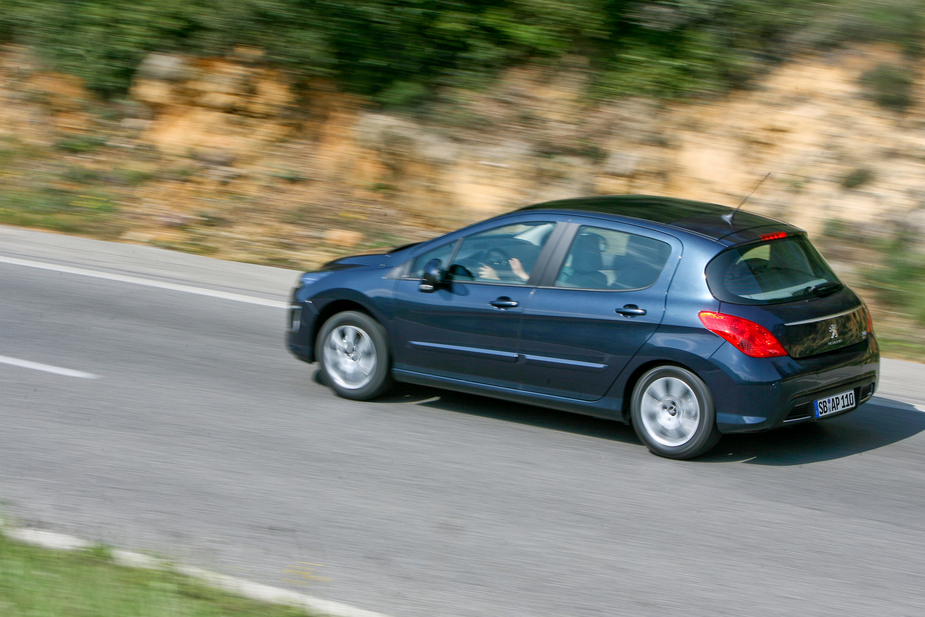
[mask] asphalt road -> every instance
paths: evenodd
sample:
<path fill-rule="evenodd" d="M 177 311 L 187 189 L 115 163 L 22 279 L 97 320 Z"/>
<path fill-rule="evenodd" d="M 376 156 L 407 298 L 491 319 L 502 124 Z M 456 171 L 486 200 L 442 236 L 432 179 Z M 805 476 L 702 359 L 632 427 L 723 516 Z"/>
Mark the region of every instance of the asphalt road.
<path fill-rule="evenodd" d="M 666 615 L 923 615 L 925 604 L 925 366 L 887 360 L 878 397 L 855 412 L 821 425 L 754 436 L 725 437 L 713 454 L 693 462 L 673 462 L 650 455 L 626 425 L 425 388 L 403 387 L 384 400 L 362 404 L 339 399 L 314 381 L 315 368 L 290 357 L 283 344 L 284 306 L 295 272 L 0 227 L 0 511 L 22 523 L 139 550 L 399 617 Z M 28 261 L 115 275 L 114 280 L 31 266 Z M 83 373 L 50 373 L 23 362 L 39 363 Z M 254 305 L 228 293 L 265 301 Z M 132 276 L 164 286 L 140 285 Z"/>

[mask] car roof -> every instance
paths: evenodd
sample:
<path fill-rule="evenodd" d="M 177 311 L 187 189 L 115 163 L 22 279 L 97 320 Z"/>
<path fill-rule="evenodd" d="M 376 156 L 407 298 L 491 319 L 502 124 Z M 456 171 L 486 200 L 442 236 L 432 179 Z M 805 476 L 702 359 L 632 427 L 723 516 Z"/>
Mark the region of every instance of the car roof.
<path fill-rule="evenodd" d="M 743 210 L 717 204 L 666 197 L 642 195 L 609 195 L 559 200 L 541 203 L 521 208 L 519 212 L 532 211 L 581 212 L 623 219 L 631 219 L 664 225 L 694 233 L 729 245 L 758 240 L 762 234 L 774 231 L 783 231 L 788 233 L 804 233 L 801 229 L 774 219 Z"/>

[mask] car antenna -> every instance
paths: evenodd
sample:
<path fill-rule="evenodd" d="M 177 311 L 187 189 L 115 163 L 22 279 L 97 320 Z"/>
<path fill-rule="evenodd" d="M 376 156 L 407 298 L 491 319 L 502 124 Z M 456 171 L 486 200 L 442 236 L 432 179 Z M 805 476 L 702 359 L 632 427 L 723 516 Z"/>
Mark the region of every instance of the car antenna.
<path fill-rule="evenodd" d="M 735 210 L 722 216 L 725 221 L 731 225 L 734 216 L 744 204 L 751 196 L 771 174 L 770 170 L 757 184 L 753 190 L 739 203 Z"/>

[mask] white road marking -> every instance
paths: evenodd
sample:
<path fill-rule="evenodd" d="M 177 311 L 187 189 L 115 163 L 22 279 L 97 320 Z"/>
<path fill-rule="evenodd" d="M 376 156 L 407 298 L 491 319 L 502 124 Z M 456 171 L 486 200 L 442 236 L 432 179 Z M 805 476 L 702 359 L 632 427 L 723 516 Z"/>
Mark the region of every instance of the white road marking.
<path fill-rule="evenodd" d="M 122 275 L 22 259 L 0 256 L 0 263 L 4 263 L 102 279 L 182 292 L 239 302 L 284 309 L 289 307 L 289 303 L 222 291 L 160 281 L 138 277 Z"/>
<path fill-rule="evenodd" d="M 65 376 L 89 379 L 98 379 L 100 376 L 80 371 L 20 359 L 4 356 L 0 356 L 0 363 L 36 370 L 42 371 Z"/>

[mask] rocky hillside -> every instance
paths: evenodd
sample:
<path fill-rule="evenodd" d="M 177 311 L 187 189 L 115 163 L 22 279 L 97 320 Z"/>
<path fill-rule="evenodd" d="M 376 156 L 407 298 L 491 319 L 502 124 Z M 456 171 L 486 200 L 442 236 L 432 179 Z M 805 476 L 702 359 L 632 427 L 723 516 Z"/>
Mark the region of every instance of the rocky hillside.
<path fill-rule="evenodd" d="M 566 73 L 531 67 L 509 71 L 490 91 L 448 91 L 424 114 L 386 114 L 322 81 L 294 83 L 262 63 L 260 50 L 241 48 L 227 58 L 198 59 L 152 54 L 139 68 L 129 101 L 103 104 L 89 96 L 75 78 L 42 71 L 23 48 L 6 48 L 0 57 L 0 222 L 35 226 L 198 252 L 231 259 L 309 268 L 340 254 L 412 241 L 533 202 L 587 194 L 654 193 L 736 205 L 770 173 L 744 207 L 844 240 L 830 249 L 842 271 L 855 276 L 864 240 L 891 237 L 902 229 L 925 233 L 925 109 L 921 83 L 912 83 L 906 111 L 889 110 L 867 83 L 878 68 L 893 66 L 915 74 L 920 69 L 894 48 L 869 46 L 801 58 L 778 68 L 748 89 L 711 102 L 665 104 L 649 100 L 591 101 L 584 96 L 587 71 L 578 59 Z"/>

